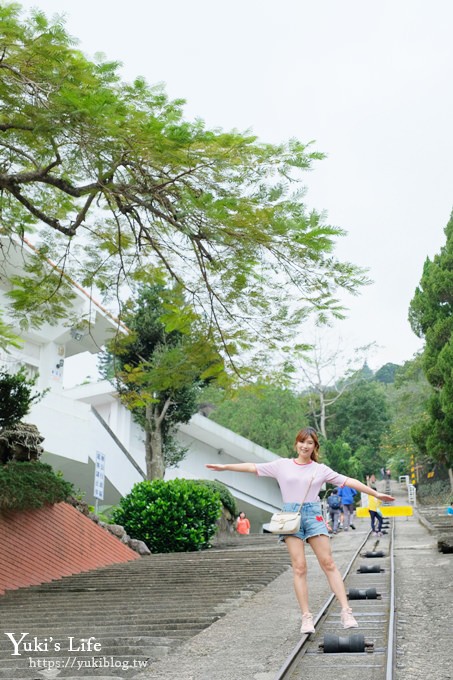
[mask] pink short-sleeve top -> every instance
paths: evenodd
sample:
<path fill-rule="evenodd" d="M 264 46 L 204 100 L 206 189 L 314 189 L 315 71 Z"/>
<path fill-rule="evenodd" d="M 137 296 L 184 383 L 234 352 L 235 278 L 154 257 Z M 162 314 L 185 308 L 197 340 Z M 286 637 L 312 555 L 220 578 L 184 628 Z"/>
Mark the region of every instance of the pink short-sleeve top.
<path fill-rule="evenodd" d="M 281 491 L 283 503 L 319 502 L 319 493 L 322 485 L 326 482 L 342 487 L 346 483 L 347 477 L 334 471 L 326 465 L 312 461 L 306 464 L 297 463 L 295 459 L 280 458 L 271 462 L 255 464 L 258 476 L 266 476 L 276 478 Z M 311 486 L 307 492 L 311 480 Z"/>

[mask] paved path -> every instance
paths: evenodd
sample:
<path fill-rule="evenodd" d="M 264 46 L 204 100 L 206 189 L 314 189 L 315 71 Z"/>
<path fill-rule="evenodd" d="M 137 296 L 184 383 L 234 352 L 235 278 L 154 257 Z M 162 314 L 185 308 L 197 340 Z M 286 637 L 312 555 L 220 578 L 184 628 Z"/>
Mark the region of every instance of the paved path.
<path fill-rule="evenodd" d="M 292 571 L 289 569 L 253 597 L 183 645 L 168 657 L 150 665 L 147 671 L 134 676 L 135 680 L 273 680 L 276 672 L 300 638 L 300 615 L 293 591 Z M 366 535 L 368 528 L 368 520 L 360 520 L 355 523 L 358 530 L 338 534 L 333 540 L 334 554 L 338 566 L 342 572 L 349 562 L 352 550 L 358 547 Z M 316 612 L 330 595 L 328 584 L 313 554 L 307 549 L 311 609 Z"/>
<path fill-rule="evenodd" d="M 449 680 L 453 678 L 453 654 L 452 650 L 453 630 L 452 614 L 453 602 L 453 554 L 443 554 L 437 551 L 437 536 L 432 534 L 414 517 L 407 521 L 399 520 L 396 525 L 396 590 L 398 606 L 397 665 L 396 680 Z"/>

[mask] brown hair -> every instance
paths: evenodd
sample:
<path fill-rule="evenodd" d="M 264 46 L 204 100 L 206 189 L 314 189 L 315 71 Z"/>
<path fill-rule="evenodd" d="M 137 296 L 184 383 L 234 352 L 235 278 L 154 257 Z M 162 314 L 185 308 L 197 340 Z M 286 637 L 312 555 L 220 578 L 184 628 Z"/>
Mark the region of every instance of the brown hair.
<path fill-rule="evenodd" d="M 295 449 L 297 443 L 305 441 L 309 436 L 313 439 L 315 446 L 313 451 L 311 455 L 311 459 L 316 462 L 318 461 L 319 449 L 319 442 L 316 430 L 311 427 L 305 427 L 299 431 L 296 437 L 294 445 Z"/>

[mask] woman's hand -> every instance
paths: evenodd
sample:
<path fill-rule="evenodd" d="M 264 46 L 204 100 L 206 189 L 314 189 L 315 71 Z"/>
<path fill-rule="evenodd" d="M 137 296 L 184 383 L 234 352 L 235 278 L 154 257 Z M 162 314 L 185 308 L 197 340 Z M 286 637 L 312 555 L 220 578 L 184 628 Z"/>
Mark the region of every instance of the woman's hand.
<path fill-rule="evenodd" d="M 392 496 L 384 493 L 380 493 L 378 492 L 376 496 L 376 498 L 382 501 L 393 501 L 396 499 Z"/>
<path fill-rule="evenodd" d="M 226 468 L 226 466 L 222 464 L 206 464 L 205 467 L 212 470 L 219 471 L 224 471 Z"/>

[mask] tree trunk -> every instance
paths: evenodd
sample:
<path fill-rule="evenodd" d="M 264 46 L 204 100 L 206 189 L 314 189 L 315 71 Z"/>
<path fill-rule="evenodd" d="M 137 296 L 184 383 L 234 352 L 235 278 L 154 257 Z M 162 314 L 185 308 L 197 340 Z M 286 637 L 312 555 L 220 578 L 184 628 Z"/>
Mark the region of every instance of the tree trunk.
<path fill-rule="evenodd" d="M 320 400 L 320 406 L 319 427 L 320 431 L 323 437 L 327 440 L 326 423 L 326 405 L 324 395 L 321 391 L 319 394 Z"/>
<path fill-rule="evenodd" d="M 163 452 L 163 443 L 160 425 L 158 428 L 149 434 L 149 452 L 147 455 L 147 460 L 149 456 L 149 466 L 147 463 L 147 475 L 150 480 L 157 479 L 163 479 L 165 472 L 165 468 Z"/>
<path fill-rule="evenodd" d="M 151 480 L 158 479 L 163 479 L 165 471 L 163 448 L 163 443 L 161 427 L 161 420 L 155 412 L 153 405 L 146 406 L 146 430 L 145 445 L 146 467 L 147 479 Z"/>

